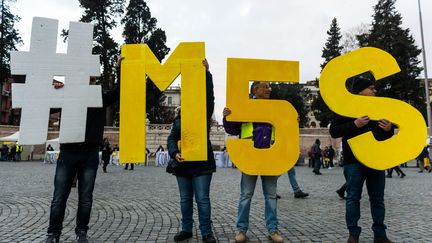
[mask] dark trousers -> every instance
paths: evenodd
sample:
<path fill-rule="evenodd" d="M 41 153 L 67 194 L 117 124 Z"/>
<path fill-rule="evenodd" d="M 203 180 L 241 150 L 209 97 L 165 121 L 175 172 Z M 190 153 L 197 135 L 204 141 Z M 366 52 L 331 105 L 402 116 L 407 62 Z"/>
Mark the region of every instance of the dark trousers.
<path fill-rule="evenodd" d="M 391 176 L 392 176 L 393 170 L 395 170 L 399 177 L 399 175 L 404 175 L 405 177 L 405 173 L 398 167 L 400 166 L 395 166 L 397 167 L 394 167 L 390 169 L 387 170 L 388 175 Z"/>
<path fill-rule="evenodd" d="M 98 167 L 99 159 L 98 150 L 96 147 L 95 149 L 83 151 L 61 151 L 57 162 L 54 183 L 54 192 L 53 199 L 51 203 L 50 216 L 48 232 L 56 235 L 60 235 L 62 230 L 62 225 L 64 218 L 67 200 L 70 193 L 73 180 L 76 174 L 78 179 L 78 207 L 77 211 L 75 232 L 83 231 L 87 233 L 92 206 L 94 186 Z"/>
<path fill-rule="evenodd" d="M 366 185 L 369 197 L 371 211 L 373 222 L 372 229 L 374 233 L 374 237 L 386 237 L 386 225 L 384 224 L 385 212 L 384 200 L 385 178 L 385 172 L 371 169 L 359 163 L 347 164 L 344 167 L 344 172 L 347 182 L 346 211 L 346 222 L 350 235 L 359 236 L 361 232 L 361 227 L 359 227 L 357 223 L 360 218 L 360 201 L 364 182 L 366 181 Z"/>
<path fill-rule="evenodd" d="M 107 165 L 109 164 L 110 158 L 111 157 L 104 157 L 103 160 L 103 171 L 106 172 Z"/>
<path fill-rule="evenodd" d="M 127 170 L 129 165 L 130 164 L 130 170 L 134 170 L 134 163 L 127 163 L 126 164 L 124 169 Z"/>
<path fill-rule="evenodd" d="M 314 157 L 313 161 L 314 165 L 314 170 L 312 170 L 316 173 L 318 173 L 320 170 L 322 161 L 321 163 L 321 159 L 317 158 L 316 160 Z"/>

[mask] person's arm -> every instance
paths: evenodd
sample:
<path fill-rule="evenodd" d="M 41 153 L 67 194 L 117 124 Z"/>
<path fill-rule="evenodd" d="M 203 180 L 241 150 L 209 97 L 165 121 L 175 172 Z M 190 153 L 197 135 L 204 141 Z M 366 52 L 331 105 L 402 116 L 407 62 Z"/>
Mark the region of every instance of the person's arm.
<path fill-rule="evenodd" d="M 223 125 L 226 133 L 230 134 L 231 135 L 240 135 L 241 131 L 241 122 L 230 122 L 226 120 L 226 116 L 227 116 L 232 113 L 231 112 L 229 108 L 225 107 L 223 111 Z"/>
<path fill-rule="evenodd" d="M 176 159 L 176 155 L 181 153 L 180 152 L 180 151 L 177 144 L 180 139 L 180 128 L 179 130 L 180 124 L 180 120 L 178 119 L 176 119 L 173 124 L 171 131 L 168 137 L 167 142 L 168 152 L 171 158 Z"/>
<path fill-rule="evenodd" d="M 345 136 L 349 136 L 354 133 L 359 129 L 356 124 L 355 120 L 341 117 L 336 119 L 331 122 L 329 132 L 332 138 L 337 138 Z"/>
<path fill-rule="evenodd" d="M 215 104 L 214 99 L 215 101 L 214 92 L 214 87 L 212 75 L 209 70 L 209 65 L 206 59 L 204 60 L 203 61 L 203 66 L 205 67 L 206 71 L 206 95 L 207 121 L 209 124 L 214 111 L 214 106 Z"/>

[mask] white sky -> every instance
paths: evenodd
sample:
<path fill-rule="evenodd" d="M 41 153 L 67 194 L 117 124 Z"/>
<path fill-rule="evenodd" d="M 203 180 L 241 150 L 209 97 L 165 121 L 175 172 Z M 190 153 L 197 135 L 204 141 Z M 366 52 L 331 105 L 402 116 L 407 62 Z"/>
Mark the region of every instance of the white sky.
<path fill-rule="evenodd" d="M 220 122 L 222 110 L 225 105 L 226 83 L 226 57 L 290 60 L 300 61 L 300 81 L 304 82 L 319 77 L 320 69 L 322 49 L 327 38 L 326 32 L 329 28 L 332 18 L 336 17 L 342 32 L 356 27 L 363 23 L 370 24 L 372 20 L 373 7 L 379 0 L 270 0 L 266 1 L 254 0 L 220 0 L 216 1 L 206 0 L 147 0 L 153 17 L 157 18 L 159 27 L 166 31 L 167 39 L 167 45 L 173 50 L 179 42 L 196 41 L 206 41 L 206 54 L 214 79 L 216 100 L 215 115 Z M 21 21 L 16 25 L 25 43 L 18 50 L 28 51 L 30 40 L 31 23 L 33 17 L 46 17 L 60 20 L 59 29 L 67 28 L 70 21 L 77 21 L 84 11 L 79 6 L 78 0 L 17 0 L 16 4 L 11 4 L 12 12 L 21 16 Z M 419 47 L 421 46 L 418 6 L 416 0 L 398 0 L 396 6 L 398 12 L 402 14 L 404 28 L 409 28 Z M 426 49 L 427 51 L 429 79 L 432 75 L 432 0 L 421 0 Z M 118 43 L 124 43 L 121 35 L 122 29 L 118 29 L 112 33 Z M 65 46 L 59 39 L 59 46 L 58 50 L 64 52 Z"/>

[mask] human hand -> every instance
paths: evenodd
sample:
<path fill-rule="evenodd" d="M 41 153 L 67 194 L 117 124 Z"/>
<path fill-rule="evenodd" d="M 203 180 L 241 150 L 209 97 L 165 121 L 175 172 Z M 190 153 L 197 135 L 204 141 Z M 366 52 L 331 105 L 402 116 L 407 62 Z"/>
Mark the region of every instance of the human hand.
<path fill-rule="evenodd" d="M 225 107 L 223 111 L 223 117 L 225 117 L 230 114 L 231 114 L 231 110 L 229 108 Z"/>
<path fill-rule="evenodd" d="M 368 116 L 364 116 L 357 118 L 354 122 L 357 128 L 360 128 L 368 124 L 370 120 Z"/>
<path fill-rule="evenodd" d="M 175 159 L 179 162 L 180 162 L 184 161 L 184 157 L 183 159 L 180 153 L 178 153 L 175 155 Z"/>
<path fill-rule="evenodd" d="M 392 126 L 392 123 L 389 121 L 385 119 L 380 119 L 378 122 L 379 127 L 385 131 L 387 132 L 391 130 Z"/>
<path fill-rule="evenodd" d="M 59 89 L 64 87 L 64 83 L 60 82 L 56 80 L 53 80 L 52 84 L 55 89 Z"/>
<path fill-rule="evenodd" d="M 207 72 L 209 69 L 209 65 L 207 59 L 204 59 L 202 62 L 202 63 L 206 70 Z"/>

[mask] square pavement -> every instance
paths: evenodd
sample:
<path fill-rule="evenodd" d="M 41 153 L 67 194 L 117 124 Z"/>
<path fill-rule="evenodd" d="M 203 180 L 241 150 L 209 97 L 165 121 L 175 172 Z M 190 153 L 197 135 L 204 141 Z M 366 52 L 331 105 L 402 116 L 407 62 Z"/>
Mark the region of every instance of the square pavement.
<path fill-rule="evenodd" d="M 164 168 L 136 166 L 134 171 L 125 170 L 120 166 L 108 166 L 108 173 L 98 172 L 94 194 L 94 200 L 89 232 L 90 242 L 173 242 L 173 236 L 180 230 L 180 217 L 179 195 L 175 177 L 166 173 Z M 307 166 L 296 166 L 297 179 L 302 190 L 311 194 L 307 199 L 295 199 L 286 174 L 280 177 L 278 183 L 278 193 L 282 197 L 278 202 L 279 229 L 287 242 L 346 242 L 348 235 L 345 224 L 345 205 L 344 200 L 339 199 L 335 191 L 344 183 L 343 170 L 339 167 L 332 170 L 322 169 L 323 176 L 315 176 Z M 52 199 L 55 165 L 38 162 L 0 162 L 0 242 L 44 242 L 48 224 L 50 204 Z M 385 196 L 387 233 L 390 239 L 396 242 L 431 242 L 432 232 L 430 228 L 432 224 L 432 173 L 418 173 L 416 168 L 401 168 L 408 175 L 401 180 L 393 171 L 393 178 L 387 179 Z M 240 173 L 237 169 L 227 168 L 219 168 L 213 176 L 210 195 L 214 233 L 219 242 L 233 242 L 239 196 Z M 268 242 L 264 220 L 264 202 L 260 180 L 258 181 L 252 203 L 250 218 L 250 228 L 247 234 L 249 242 Z M 61 242 L 75 242 L 74 228 L 77 203 L 77 189 L 72 189 L 67 206 Z M 364 187 L 361 208 L 362 215 L 359 224 L 362 228 L 360 242 L 373 242 L 372 223 L 367 193 Z M 194 212 L 194 237 L 187 242 L 202 242 L 198 227 L 197 211 L 195 207 Z"/>

